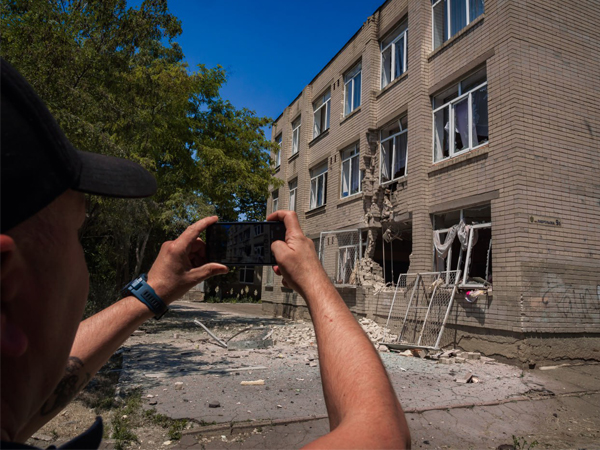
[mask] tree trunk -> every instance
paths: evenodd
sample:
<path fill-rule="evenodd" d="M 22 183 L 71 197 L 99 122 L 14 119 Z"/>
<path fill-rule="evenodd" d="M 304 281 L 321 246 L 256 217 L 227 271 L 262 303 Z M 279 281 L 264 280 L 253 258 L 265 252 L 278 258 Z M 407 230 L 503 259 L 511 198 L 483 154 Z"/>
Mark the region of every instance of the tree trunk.
<path fill-rule="evenodd" d="M 134 272 L 134 276 L 140 273 L 141 268 L 143 260 L 145 253 L 147 243 L 150 235 L 150 231 L 148 229 L 143 235 L 138 238 L 138 244 L 136 248 L 136 264 Z"/>

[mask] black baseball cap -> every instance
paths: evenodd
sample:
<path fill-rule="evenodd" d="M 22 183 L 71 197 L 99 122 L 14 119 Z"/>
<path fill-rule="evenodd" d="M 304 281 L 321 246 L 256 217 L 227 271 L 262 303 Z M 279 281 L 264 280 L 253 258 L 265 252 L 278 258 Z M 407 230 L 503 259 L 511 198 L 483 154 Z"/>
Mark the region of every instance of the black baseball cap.
<path fill-rule="evenodd" d="M 7 231 L 40 211 L 68 189 L 110 197 L 135 198 L 148 197 L 156 192 L 157 187 L 155 178 L 139 164 L 124 159 L 77 150 L 68 140 L 52 115 L 32 87 L 15 68 L 0 57 L 1 127 L 1 194 L 1 232 Z"/>

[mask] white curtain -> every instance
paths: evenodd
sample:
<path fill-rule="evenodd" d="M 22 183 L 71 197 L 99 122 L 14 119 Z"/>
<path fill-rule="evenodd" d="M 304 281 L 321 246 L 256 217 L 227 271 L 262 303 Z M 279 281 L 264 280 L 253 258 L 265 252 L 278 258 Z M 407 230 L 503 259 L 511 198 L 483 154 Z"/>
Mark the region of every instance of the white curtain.
<path fill-rule="evenodd" d="M 470 147 L 469 138 L 469 116 L 468 101 L 468 97 L 456 104 L 455 103 L 454 110 L 455 114 L 456 130 L 460 135 L 462 142 L 462 148 L 455 148 L 456 151 Z"/>
<path fill-rule="evenodd" d="M 447 256 L 457 234 L 458 229 L 458 225 L 454 225 L 447 231 L 446 237 L 443 243 L 441 241 L 441 231 L 434 231 L 434 246 L 436 250 L 438 257 L 443 259 Z"/>

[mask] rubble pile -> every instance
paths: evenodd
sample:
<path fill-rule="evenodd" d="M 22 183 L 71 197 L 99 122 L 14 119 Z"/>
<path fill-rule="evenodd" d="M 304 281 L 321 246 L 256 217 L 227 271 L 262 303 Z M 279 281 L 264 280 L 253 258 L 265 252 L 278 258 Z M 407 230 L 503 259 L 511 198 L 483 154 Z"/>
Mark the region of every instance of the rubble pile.
<path fill-rule="evenodd" d="M 316 345 L 316 341 L 314 329 L 311 323 L 298 322 L 291 325 L 275 326 L 271 337 L 275 344 L 285 344 L 300 347 L 307 347 Z"/>
<path fill-rule="evenodd" d="M 291 345 L 297 347 L 308 347 L 316 345 L 316 339 L 314 329 L 312 323 L 304 322 L 299 322 L 288 325 L 278 326 L 274 327 L 270 337 L 276 345 L 279 344 Z M 397 335 L 392 334 L 390 330 L 380 325 L 371 319 L 361 318 L 358 322 L 375 346 L 383 341 L 392 341 L 396 339 Z"/>
<path fill-rule="evenodd" d="M 374 321 L 370 319 L 366 318 L 360 318 L 359 323 L 367 334 L 372 342 L 375 344 L 385 341 L 388 342 L 393 341 L 397 339 L 397 335 L 391 334 L 390 330 L 380 325 Z"/>

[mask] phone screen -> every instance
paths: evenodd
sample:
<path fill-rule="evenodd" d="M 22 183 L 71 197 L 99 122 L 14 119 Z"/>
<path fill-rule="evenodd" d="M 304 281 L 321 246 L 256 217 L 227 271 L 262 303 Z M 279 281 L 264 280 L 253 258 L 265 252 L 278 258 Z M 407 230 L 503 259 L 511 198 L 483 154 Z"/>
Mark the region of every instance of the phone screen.
<path fill-rule="evenodd" d="M 208 227 L 206 231 L 206 251 L 208 262 L 217 262 L 229 266 L 260 265 L 277 265 L 271 250 L 271 243 L 276 240 L 285 240 L 285 225 L 281 222 L 274 222 L 218 222 Z"/>

